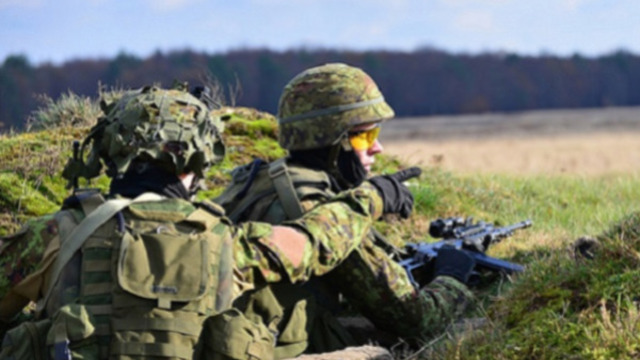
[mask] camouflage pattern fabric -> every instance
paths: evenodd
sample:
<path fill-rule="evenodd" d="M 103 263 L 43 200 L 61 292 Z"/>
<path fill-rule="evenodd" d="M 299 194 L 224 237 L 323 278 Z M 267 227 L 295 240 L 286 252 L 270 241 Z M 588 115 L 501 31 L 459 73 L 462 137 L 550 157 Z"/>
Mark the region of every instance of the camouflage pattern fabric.
<path fill-rule="evenodd" d="M 247 223 L 240 227 L 226 226 L 214 229 L 218 235 L 226 239 L 226 243 L 233 244 L 234 296 L 265 282 L 275 282 L 283 280 L 294 282 L 306 281 L 310 276 L 324 274 L 346 258 L 349 253 L 364 239 L 370 228 L 373 220 L 382 215 L 382 200 L 373 187 L 363 187 L 345 193 L 323 206 L 315 209 L 303 218 L 287 224 L 308 237 L 303 260 L 295 265 L 290 262 L 279 247 L 274 244 L 272 236 L 272 226 L 265 223 Z M 0 301 L 0 308 L 4 307 L 2 303 L 7 300 L 6 294 L 11 290 L 17 292 L 33 301 L 37 301 L 46 287 L 47 273 L 52 262 L 44 260 L 54 258 L 60 246 L 58 239 L 56 224 L 52 220 L 55 215 L 49 215 L 29 222 L 19 234 L 1 238 L 3 244 L 8 244 L 1 253 L 2 267 L 7 282 L 3 285 Z"/>
<path fill-rule="evenodd" d="M 394 117 L 394 111 L 385 101 L 383 96 L 373 79 L 359 68 L 340 63 L 331 63 L 306 70 L 295 77 L 286 85 L 280 98 L 277 118 L 279 125 L 279 143 L 283 148 L 291 150 L 300 150 L 324 147 L 338 144 L 348 130 L 357 125 L 383 121 Z"/>
<path fill-rule="evenodd" d="M 125 173 L 134 159 L 152 161 L 164 167 L 167 171 L 177 174 L 193 172 L 202 177 L 206 169 L 222 160 L 226 151 L 221 136 L 224 127 L 220 117 L 209 112 L 205 104 L 182 89 L 162 89 L 155 87 L 146 87 L 139 90 L 126 92 L 115 102 L 111 99 L 102 99 L 101 105 L 105 114 L 92 129 L 89 135 L 82 145 L 79 159 L 71 159 L 66 165 L 62 175 L 71 182 L 74 178 L 83 177 L 90 179 L 99 175 L 104 162 L 108 168 L 107 174 L 112 177 Z M 85 163 L 83 154 L 85 147 L 91 144 L 91 151 Z"/>
<path fill-rule="evenodd" d="M 238 225 L 234 238 L 241 240 L 234 243 L 236 266 L 243 275 L 243 280 L 250 283 L 259 283 L 260 278 L 255 276 L 254 270 L 259 268 L 263 279 L 267 282 L 277 282 L 285 279 L 293 283 L 307 281 L 310 277 L 326 274 L 344 260 L 349 253 L 358 247 L 371 229 L 372 220 L 382 215 L 382 202 L 374 187 L 366 185 L 338 195 L 323 206 L 315 208 L 300 219 L 283 223 L 283 225 L 294 227 L 307 234 L 311 240 L 305 248 L 302 262 L 295 267 L 271 241 L 272 225 L 265 223 L 245 223 Z M 274 256 L 278 263 L 274 263 Z"/>
<path fill-rule="evenodd" d="M 50 214 L 39 218 L 29 220 L 20 231 L 13 235 L 2 238 L 2 246 L 0 254 L 0 267 L 3 271 L 4 276 L 0 277 L 0 299 L 6 296 L 10 288 L 14 287 L 19 283 L 29 274 L 35 272 L 38 268 L 45 250 L 48 245 L 57 235 L 57 223 L 54 218 L 54 214 Z"/>
<path fill-rule="evenodd" d="M 419 291 L 412 286 L 404 269 L 391 259 L 387 253 L 380 247 L 376 236 L 382 236 L 373 231 L 369 231 L 366 237 L 344 262 L 337 266 L 335 270 L 329 274 L 328 280 L 332 288 L 337 289 L 364 315 L 380 328 L 404 337 L 428 336 L 441 330 L 460 315 L 473 299 L 473 295 L 466 286 L 453 278 L 444 276 L 436 278 L 433 282 Z M 251 207 L 255 209 L 269 209 L 267 214 L 246 212 L 244 221 L 257 221 L 263 217 L 274 223 L 287 223 L 286 214 L 282 209 L 282 205 L 277 198 L 269 197 L 258 201 Z M 335 194 L 327 190 L 325 196 L 301 197 L 301 205 L 304 210 L 314 209 L 319 205 L 330 200 Z M 309 179 L 308 183 L 312 183 L 318 178 L 323 178 L 327 175 L 319 171 L 317 175 Z M 304 195 L 303 184 L 296 192 Z M 296 165 L 287 165 L 291 171 L 296 171 Z M 269 176 L 265 173 L 258 173 L 258 176 Z M 250 192 L 244 196 L 255 196 Z M 365 182 L 362 186 L 372 186 Z M 234 209 L 225 209 L 228 213 Z M 267 201 L 271 204 L 260 203 Z M 309 174 L 309 168 L 305 173 Z"/>

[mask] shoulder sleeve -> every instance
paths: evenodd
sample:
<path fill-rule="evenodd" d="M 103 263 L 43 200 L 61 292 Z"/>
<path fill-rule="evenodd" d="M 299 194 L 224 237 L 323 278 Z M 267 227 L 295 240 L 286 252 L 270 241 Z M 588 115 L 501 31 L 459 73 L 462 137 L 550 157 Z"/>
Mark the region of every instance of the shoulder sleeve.
<path fill-rule="evenodd" d="M 444 276 L 439 277 L 421 289 L 415 289 L 409 280 L 404 268 L 390 258 L 388 254 L 375 244 L 371 235 L 330 275 L 331 284 L 344 294 L 351 304 L 381 329 L 385 329 L 401 336 L 412 337 L 420 334 L 428 336 L 440 332 L 450 323 L 459 317 L 473 301 L 473 296 L 467 286 L 453 278 Z"/>
<path fill-rule="evenodd" d="M 370 231 L 373 221 L 381 215 L 382 203 L 377 191 L 372 187 L 362 187 L 341 193 L 326 203 L 316 207 L 298 220 L 282 223 L 305 235 L 307 239 L 301 263 L 295 266 L 290 263 L 279 248 L 272 242 L 273 227 L 265 223 L 244 223 L 235 229 L 234 254 L 236 265 L 246 279 L 261 280 L 273 282 L 286 278 L 293 282 L 306 281 L 312 275 L 322 275 L 336 267 L 357 247 Z"/>
<path fill-rule="evenodd" d="M 10 288 L 16 287 L 20 283 L 30 274 L 34 273 L 40 268 L 45 250 L 58 236 L 58 226 L 53 213 L 27 222 L 20 231 L 15 234 L 1 238 L 2 242 L 2 246 L 0 252 L 0 269 L 2 269 L 4 276 L 0 277 L 0 298 L 4 297 Z"/>

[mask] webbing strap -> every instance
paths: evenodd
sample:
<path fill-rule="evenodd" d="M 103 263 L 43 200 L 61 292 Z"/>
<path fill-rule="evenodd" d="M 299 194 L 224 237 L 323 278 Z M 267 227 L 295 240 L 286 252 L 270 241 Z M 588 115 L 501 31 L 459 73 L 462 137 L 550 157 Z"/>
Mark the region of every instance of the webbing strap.
<path fill-rule="evenodd" d="M 140 343 L 129 342 L 125 343 L 113 343 L 111 347 L 111 355 L 151 356 L 164 357 L 176 357 L 184 359 L 192 359 L 193 355 L 193 349 L 190 347 L 182 346 L 174 344 L 160 343 Z"/>
<path fill-rule="evenodd" d="M 127 318 L 123 319 L 116 319 L 112 320 L 113 329 L 116 331 L 143 330 L 156 330 L 181 333 L 182 334 L 198 337 L 202 330 L 201 324 L 191 321 L 186 321 L 182 319 L 143 318 Z"/>
<path fill-rule="evenodd" d="M 111 293 L 112 288 L 113 286 L 112 282 L 99 282 L 101 283 L 84 284 L 82 290 L 82 295 L 85 296 L 99 295 L 102 294 Z"/>
<path fill-rule="evenodd" d="M 100 193 L 100 192 L 97 191 L 93 192 L 85 193 L 77 195 L 84 214 L 88 214 L 92 212 L 105 202 L 105 200 Z"/>
<path fill-rule="evenodd" d="M 104 304 L 102 305 L 84 305 L 87 309 L 90 314 L 94 315 L 110 315 L 112 312 L 112 306 L 109 304 Z"/>
<path fill-rule="evenodd" d="M 109 260 L 88 260 L 83 264 L 84 270 L 84 271 L 89 272 L 100 272 L 109 271 L 111 268 L 111 261 Z"/>
<path fill-rule="evenodd" d="M 155 193 L 145 193 L 133 199 L 113 199 L 105 202 L 84 218 L 71 232 L 65 239 L 62 239 L 61 246 L 57 258 L 53 265 L 52 273 L 46 295 L 42 301 L 38 304 L 38 312 L 42 311 L 45 307 L 58 281 L 63 269 L 71 259 L 76 251 L 80 249 L 85 241 L 93 232 L 110 219 L 117 213 L 133 203 L 154 201 L 158 201 L 165 198 Z"/>
<path fill-rule="evenodd" d="M 110 324 L 96 324 L 94 325 L 95 329 L 95 334 L 99 336 L 109 336 L 111 333 L 111 328 Z"/>
<path fill-rule="evenodd" d="M 277 193 L 284 210 L 290 220 L 297 219 L 303 215 L 303 210 L 297 195 L 290 176 L 286 166 L 286 158 L 280 158 L 269 164 L 269 168 L 268 173 L 274 184 Z"/>

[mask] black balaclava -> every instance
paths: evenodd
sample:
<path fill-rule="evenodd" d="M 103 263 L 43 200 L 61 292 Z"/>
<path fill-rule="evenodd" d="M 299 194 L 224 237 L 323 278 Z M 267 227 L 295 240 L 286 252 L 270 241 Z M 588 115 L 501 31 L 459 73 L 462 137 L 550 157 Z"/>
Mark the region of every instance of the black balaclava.
<path fill-rule="evenodd" d="M 177 175 L 151 163 L 140 163 L 131 165 L 126 173 L 119 177 L 115 177 L 111 182 L 109 196 L 118 195 L 130 198 L 133 198 L 146 192 L 153 192 L 171 198 L 180 198 L 190 200 L 190 194 Z"/>
<path fill-rule="evenodd" d="M 337 192 L 358 186 L 366 179 L 367 173 L 356 153 L 351 149 L 346 150 L 342 144 L 339 145 L 307 150 L 296 150 L 290 151 L 289 159 L 293 163 L 298 164 L 313 169 L 327 172 L 330 176 L 332 184 L 332 189 Z"/>

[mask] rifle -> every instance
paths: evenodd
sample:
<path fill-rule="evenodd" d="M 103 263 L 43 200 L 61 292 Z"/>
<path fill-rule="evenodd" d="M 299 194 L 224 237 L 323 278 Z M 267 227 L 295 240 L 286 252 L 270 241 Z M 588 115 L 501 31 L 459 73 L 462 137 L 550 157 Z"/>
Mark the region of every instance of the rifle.
<path fill-rule="evenodd" d="M 473 257 L 476 264 L 471 278 L 477 278 L 482 270 L 506 274 L 518 273 L 524 271 L 524 266 L 488 256 L 485 253 L 489 246 L 511 235 L 517 230 L 527 228 L 532 225 L 532 221 L 528 220 L 504 227 L 496 227 L 492 224 L 481 221 L 474 224 L 472 218 L 452 217 L 443 219 L 438 219 L 430 223 L 429 234 L 435 238 L 443 238 L 443 240 L 432 243 L 406 243 L 407 256 L 398 263 L 405 268 L 410 280 L 416 288 L 431 281 L 433 277 L 433 267 L 440 248 L 445 245 L 452 246 L 467 253 Z"/>

